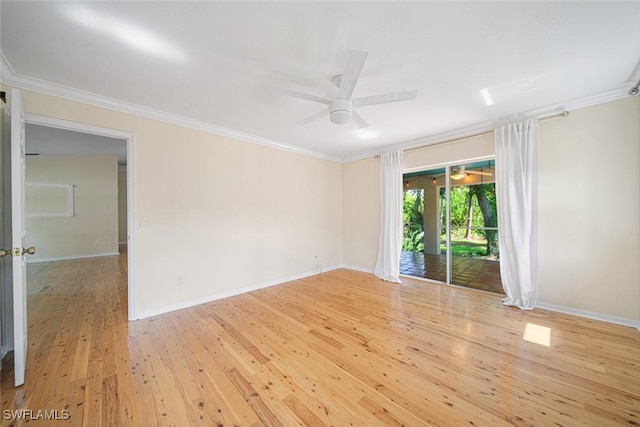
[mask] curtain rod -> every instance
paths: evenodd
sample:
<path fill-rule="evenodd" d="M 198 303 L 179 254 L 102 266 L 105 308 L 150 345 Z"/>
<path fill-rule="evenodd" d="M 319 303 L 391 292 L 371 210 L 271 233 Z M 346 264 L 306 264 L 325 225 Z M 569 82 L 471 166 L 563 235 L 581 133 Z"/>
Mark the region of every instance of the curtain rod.
<path fill-rule="evenodd" d="M 452 142 L 461 139 L 470 138 L 489 134 L 494 132 L 494 128 L 490 130 L 487 130 L 463 136 L 463 137 L 452 139 L 450 139 L 432 144 L 428 144 L 423 146 L 410 148 L 403 151 L 411 151 L 428 147 L 440 145 Z M 569 116 L 570 112 L 565 110 L 557 114 L 556 114 L 538 119 L 538 121 L 544 121 L 548 119 L 560 117 L 565 117 Z"/>
<path fill-rule="evenodd" d="M 440 145 L 452 142 L 458 140 L 466 138 L 470 138 L 489 134 L 495 131 L 493 130 L 486 130 L 475 133 L 468 134 L 461 137 L 457 137 L 453 139 L 449 139 L 432 144 L 428 144 L 416 147 L 409 148 L 402 151 L 406 152 Z M 543 121 L 548 119 L 560 117 L 565 117 L 569 116 L 570 112 L 565 110 L 557 114 L 555 114 L 541 118 L 540 117 L 539 121 Z M 380 158 L 380 154 L 375 154 L 374 157 L 376 159 Z"/>

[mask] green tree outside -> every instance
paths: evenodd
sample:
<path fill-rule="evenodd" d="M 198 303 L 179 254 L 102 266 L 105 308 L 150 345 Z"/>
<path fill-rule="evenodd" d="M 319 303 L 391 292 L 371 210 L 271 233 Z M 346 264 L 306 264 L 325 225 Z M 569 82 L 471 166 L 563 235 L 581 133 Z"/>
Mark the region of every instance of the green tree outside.
<path fill-rule="evenodd" d="M 423 221 L 424 203 L 424 191 L 421 189 L 409 190 L 404 192 L 403 209 L 404 232 L 403 239 L 403 251 L 420 252 L 424 250 L 424 225 Z"/>
<path fill-rule="evenodd" d="M 451 206 L 451 227 L 452 251 L 454 256 L 469 256 L 498 258 L 497 230 L 484 230 L 483 228 L 496 228 L 498 223 L 496 203 L 495 183 L 487 184 L 466 185 L 452 187 L 450 196 Z M 424 250 L 423 238 L 424 234 L 423 215 L 424 209 L 423 190 L 405 190 L 403 207 L 404 229 L 403 250 L 407 251 L 420 252 Z M 445 188 L 441 188 L 440 193 L 442 242 L 446 240 L 445 232 L 446 228 L 446 207 Z M 443 253 L 446 248 L 442 247 Z"/>

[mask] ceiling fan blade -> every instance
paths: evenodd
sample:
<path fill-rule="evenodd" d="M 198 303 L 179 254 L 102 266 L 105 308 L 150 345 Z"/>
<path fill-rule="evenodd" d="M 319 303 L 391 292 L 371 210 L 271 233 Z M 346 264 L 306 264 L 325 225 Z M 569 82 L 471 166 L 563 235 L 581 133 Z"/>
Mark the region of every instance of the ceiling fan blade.
<path fill-rule="evenodd" d="M 281 88 L 283 92 L 291 96 L 316 102 L 328 105 L 333 101 L 320 97 L 313 95 L 304 93 L 289 89 L 285 88 Z"/>
<path fill-rule="evenodd" d="M 360 128 L 364 128 L 369 127 L 369 125 L 356 111 L 352 111 L 352 117 L 354 121 Z"/>
<path fill-rule="evenodd" d="M 310 116 L 298 122 L 299 125 L 305 125 L 310 123 L 320 118 L 329 114 L 329 109 L 327 108 L 321 111 Z"/>
<path fill-rule="evenodd" d="M 354 107 L 359 107 L 387 103 L 403 101 L 415 99 L 417 95 L 418 91 L 416 90 L 411 90 L 409 91 L 397 92 L 373 96 L 354 99 L 352 101 Z"/>
<path fill-rule="evenodd" d="M 473 174 L 487 176 L 493 176 L 493 174 L 492 173 L 480 171 L 466 170 L 465 173 L 469 174 Z"/>
<path fill-rule="evenodd" d="M 344 99 L 350 99 L 354 90 L 360 74 L 367 56 L 367 52 L 352 50 L 350 53 L 346 68 L 343 74 L 338 92 L 337 98 Z"/>

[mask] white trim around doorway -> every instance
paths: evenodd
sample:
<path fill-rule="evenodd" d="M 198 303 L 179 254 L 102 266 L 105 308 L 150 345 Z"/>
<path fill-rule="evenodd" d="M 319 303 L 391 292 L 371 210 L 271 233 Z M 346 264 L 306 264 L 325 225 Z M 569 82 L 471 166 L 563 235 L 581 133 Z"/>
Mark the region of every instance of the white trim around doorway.
<path fill-rule="evenodd" d="M 27 113 L 25 116 L 25 122 L 37 125 L 85 133 L 125 140 L 127 147 L 127 230 L 128 234 L 127 251 L 128 275 L 127 279 L 128 297 L 128 317 L 129 321 L 137 319 L 135 300 L 135 287 L 136 283 L 135 276 L 135 212 L 134 181 L 135 176 L 134 147 L 135 141 L 134 134 L 129 132 L 106 128 L 39 115 Z"/>

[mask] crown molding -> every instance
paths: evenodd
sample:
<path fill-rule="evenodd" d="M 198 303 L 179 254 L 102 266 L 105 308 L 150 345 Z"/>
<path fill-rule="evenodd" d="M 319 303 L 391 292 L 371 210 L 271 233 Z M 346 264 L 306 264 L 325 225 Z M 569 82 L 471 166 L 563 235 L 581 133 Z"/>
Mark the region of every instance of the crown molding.
<path fill-rule="evenodd" d="M 387 145 L 370 150 L 362 151 L 352 156 L 342 157 L 342 162 L 346 163 L 360 160 L 390 151 L 401 150 L 405 151 L 465 138 L 485 133 L 492 132 L 495 128 L 517 120 L 521 120 L 527 117 L 535 117 L 542 119 L 559 115 L 563 111 L 571 111 L 589 107 L 629 97 L 629 86 L 625 85 L 616 89 L 582 98 L 535 109 L 474 124 L 432 135 L 392 145 Z"/>
<path fill-rule="evenodd" d="M 15 73 L 13 69 L 0 49 L 0 83 L 8 83 L 8 81 Z"/>
<path fill-rule="evenodd" d="M 290 145 L 282 142 L 192 119 L 107 97 L 90 92 L 76 89 L 42 80 L 21 75 L 16 73 L 2 52 L 0 50 L 0 77 L 2 82 L 17 88 L 54 96 L 95 106 L 180 126 L 209 133 L 219 136 L 227 137 L 264 146 L 320 159 L 341 163 L 341 158 L 312 150 Z"/>
<path fill-rule="evenodd" d="M 574 100 L 539 108 L 462 127 L 416 139 L 366 150 L 347 156 L 339 157 L 291 145 L 278 141 L 165 112 L 76 89 L 17 74 L 0 50 L 0 81 L 14 87 L 63 98 L 83 103 L 206 132 L 211 134 L 235 139 L 306 156 L 339 163 L 348 163 L 383 153 L 400 149 L 405 151 L 473 136 L 493 131 L 498 126 L 527 117 L 536 117 L 541 119 L 557 115 L 563 111 L 571 111 L 621 99 L 628 97 L 629 85 L 635 84 L 635 76 L 640 73 L 640 67 L 636 69 L 625 84 L 617 89 Z"/>

